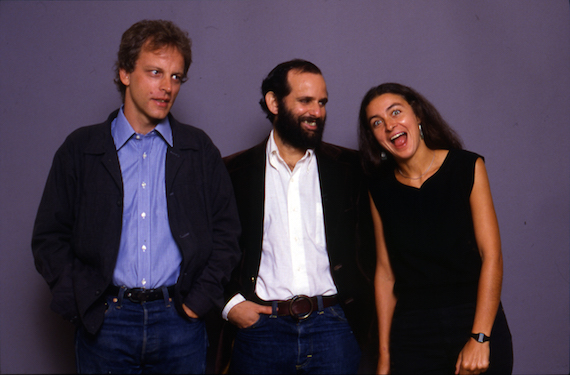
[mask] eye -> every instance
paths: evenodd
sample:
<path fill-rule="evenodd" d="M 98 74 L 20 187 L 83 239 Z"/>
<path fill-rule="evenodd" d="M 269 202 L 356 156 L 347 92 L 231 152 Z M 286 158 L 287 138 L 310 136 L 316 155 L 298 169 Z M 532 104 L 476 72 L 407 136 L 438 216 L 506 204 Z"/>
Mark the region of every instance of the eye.
<path fill-rule="evenodd" d="M 183 78 L 179 75 L 176 74 L 172 75 L 172 78 L 177 81 L 181 81 L 182 79 Z"/>
<path fill-rule="evenodd" d="M 372 122 L 372 127 L 375 128 L 383 124 L 382 120 L 378 119 Z"/>
<path fill-rule="evenodd" d="M 327 103 L 328 101 L 328 99 L 324 99 L 320 101 L 319 100 L 319 105 L 324 107 Z"/>
<path fill-rule="evenodd" d="M 394 116 L 396 116 L 400 114 L 401 112 L 401 110 L 397 109 L 393 111 L 392 114 Z"/>

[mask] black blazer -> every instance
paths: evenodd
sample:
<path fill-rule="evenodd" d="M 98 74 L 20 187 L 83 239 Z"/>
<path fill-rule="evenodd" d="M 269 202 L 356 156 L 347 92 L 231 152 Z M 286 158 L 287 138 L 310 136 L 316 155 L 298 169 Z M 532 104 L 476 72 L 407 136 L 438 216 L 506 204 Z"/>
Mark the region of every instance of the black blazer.
<path fill-rule="evenodd" d="M 322 196 L 326 237 L 332 277 L 337 289 L 341 305 L 360 343 L 369 333 L 375 317 L 373 285 L 373 277 L 375 266 L 375 249 L 368 194 L 356 151 L 325 143 L 314 151 L 317 159 Z M 262 246 L 264 207 L 265 165 L 266 140 L 253 148 L 224 158 L 234 187 L 242 229 L 240 244 L 242 255 L 241 263 L 234 271 L 225 292 L 227 301 L 237 293 L 241 293 L 248 300 L 254 299 L 254 290 L 260 263 Z"/>

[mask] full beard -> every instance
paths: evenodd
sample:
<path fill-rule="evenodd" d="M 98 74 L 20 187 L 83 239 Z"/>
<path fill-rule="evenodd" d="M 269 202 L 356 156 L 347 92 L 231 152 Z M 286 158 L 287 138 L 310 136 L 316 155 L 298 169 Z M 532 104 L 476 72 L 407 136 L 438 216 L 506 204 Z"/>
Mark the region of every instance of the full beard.
<path fill-rule="evenodd" d="M 279 107 L 285 110 L 280 111 L 275 120 L 274 127 L 282 141 L 286 144 L 298 149 L 304 150 L 317 148 L 321 144 L 326 118 L 319 118 L 311 116 L 304 116 L 296 118 L 286 107 L 283 102 Z M 302 121 L 315 122 L 316 126 L 316 130 L 306 130 L 302 125 Z"/>

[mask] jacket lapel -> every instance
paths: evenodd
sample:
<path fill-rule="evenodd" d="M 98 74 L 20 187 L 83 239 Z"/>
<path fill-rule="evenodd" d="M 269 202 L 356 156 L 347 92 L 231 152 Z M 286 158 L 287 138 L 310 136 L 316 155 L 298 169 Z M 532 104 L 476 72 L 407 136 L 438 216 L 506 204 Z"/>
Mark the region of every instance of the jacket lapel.
<path fill-rule="evenodd" d="M 96 130 L 85 149 L 85 154 L 100 155 L 103 166 L 108 171 L 116 185 L 121 191 L 123 190 L 121 171 L 117 152 L 111 133 L 111 124 L 118 114 L 118 110 L 115 110 L 108 118 L 105 122 L 98 125 L 97 126 Z"/>
<path fill-rule="evenodd" d="M 335 242 L 336 234 L 339 223 L 339 220 L 342 216 L 342 210 L 344 199 L 342 193 L 342 186 L 344 185 L 346 176 L 343 176 L 342 170 L 334 157 L 335 156 L 323 149 L 315 151 L 319 170 L 319 177 L 323 208 L 326 240 L 329 251 Z"/>
<path fill-rule="evenodd" d="M 182 157 L 184 151 L 191 150 L 199 150 L 199 145 L 193 139 L 183 136 L 183 126 L 169 113 L 169 120 L 172 131 L 173 143 L 173 147 L 168 147 L 167 152 L 165 173 L 166 185 L 166 194 L 168 195 L 172 190 L 173 185 L 180 168 L 185 161 L 185 157 Z"/>

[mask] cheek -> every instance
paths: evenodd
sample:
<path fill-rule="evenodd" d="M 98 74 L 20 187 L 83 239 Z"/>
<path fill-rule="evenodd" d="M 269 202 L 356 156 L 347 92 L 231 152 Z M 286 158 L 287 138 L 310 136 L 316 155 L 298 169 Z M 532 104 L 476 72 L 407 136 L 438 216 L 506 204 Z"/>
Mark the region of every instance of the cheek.
<path fill-rule="evenodd" d="M 380 129 L 375 129 L 372 131 L 375 138 L 381 145 L 385 144 L 387 141 L 387 139 L 385 133 Z"/>

